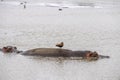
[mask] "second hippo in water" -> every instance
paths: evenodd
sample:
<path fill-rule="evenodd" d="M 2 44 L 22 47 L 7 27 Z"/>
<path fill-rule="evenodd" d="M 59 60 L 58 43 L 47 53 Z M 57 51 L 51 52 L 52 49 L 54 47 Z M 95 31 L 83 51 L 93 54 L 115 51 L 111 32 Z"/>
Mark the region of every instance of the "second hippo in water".
<path fill-rule="evenodd" d="M 17 47 L 13 46 L 6 46 L 0 49 L 0 51 L 2 51 L 4 53 L 13 53 L 13 52 L 17 53 L 21 53 L 23 51 L 19 51 L 18 52 Z"/>

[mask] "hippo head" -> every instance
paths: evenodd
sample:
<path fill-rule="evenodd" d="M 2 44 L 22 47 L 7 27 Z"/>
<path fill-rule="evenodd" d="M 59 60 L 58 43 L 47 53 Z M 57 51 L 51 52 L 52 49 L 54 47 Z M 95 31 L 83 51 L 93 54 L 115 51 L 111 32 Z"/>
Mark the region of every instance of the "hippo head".
<path fill-rule="evenodd" d="M 18 51 L 17 50 L 17 48 L 12 46 L 7 46 L 2 48 L 2 52 L 6 53 L 10 53 Z"/>
<path fill-rule="evenodd" d="M 86 53 L 86 59 L 91 60 L 97 60 L 99 57 L 98 53 L 96 51 L 94 52 L 88 51 L 90 52 Z"/>

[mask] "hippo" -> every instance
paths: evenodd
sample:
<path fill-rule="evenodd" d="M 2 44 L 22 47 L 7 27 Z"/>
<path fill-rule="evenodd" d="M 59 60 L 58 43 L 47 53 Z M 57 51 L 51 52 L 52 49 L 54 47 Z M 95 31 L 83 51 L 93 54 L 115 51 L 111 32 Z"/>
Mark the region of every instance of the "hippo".
<path fill-rule="evenodd" d="M 21 53 L 23 51 L 19 51 L 18 52 L 17 47 L 13 46 L 6 46 L 0 49 L 0 51 L 2 51 L 4 53 L 13 53 L 13 52 L 17 53 Z"/>
<path fill-rule="evenodd" d="M 13 52 L 18 53 L 22 55 L 31 56 L 35 56 L 50 57 L 82 57 L 83 59 L 92 60 L 98 60 L 100 58 L 109 58 L 109 56 L 106 56 L 100 55 L 95 51 L 93 52 L 88 50 L 82 51 L 73 51 L 68 49 L 56 48 L 38 48 L 32 49 L 25 51 L 18 51 L 16 47 L 12 46 L 5 46 L 7 47 L 3 47 L 1 50 L 2 52 L 7 53 L 12 53 Z"/>
<path fill-rule="evenodd" d="M 93 52 L 88 50 L 82 51 L 73 51 L 68 49 L 54 48 L 34 48 L 36 49 L 31 49 L 23 52 L 22 55 L 36 56 L 49 57 L 81 57 L 82 59 L 91 60 L 98 60 L 99 58 L 103 59 L 101 58 L 111 58 L 108 56 L 100 55 L 95 51 Z"/>

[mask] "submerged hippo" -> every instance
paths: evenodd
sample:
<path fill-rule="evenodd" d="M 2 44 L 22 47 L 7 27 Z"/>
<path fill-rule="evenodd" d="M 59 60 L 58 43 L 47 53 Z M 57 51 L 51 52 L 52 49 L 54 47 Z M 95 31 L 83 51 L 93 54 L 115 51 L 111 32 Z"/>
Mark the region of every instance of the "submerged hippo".
<path fill-rule="evenodd" d="M 18 52 L 17 47 L 13 46 L 6 46 L 0 49 L 0 51 L 2 51 L 4 53 L 13 53 L 13 52 L 17 53 L 21 53 L 23 51 L 19 51 Z"/>
<path fill-rule="evenodd" d="M 109 56 L 106 56 L 100 55 L 95 51 L 96 52 L 89 51 L 85 50 L 87 51 L 74 51 L 66 49 L 51 48 L 38 48 L 29 50 L 23 52 L 22 55 L 27 55 L 36 56 L 51 57 L 82 57 L 83 59 L 96 60 L 100 58 L 109 58 Z"/>
<path fill-rule="evenodd" d="M 25 51 L 21 52 L 23 51 L 18 51 L 16 47 L 9 46 L 5 47 L 4 47 L 0 50 L 5 53 L 10 53 L 14 52 L 19 53 L 23 55 L 37 56 L 50 57 L 82 57 L 84 59 L 91 59 L 96 60 L 100 58 L 109 58 L 109 56 L 104 56 L 100 55 L 96 52 L 88 51 L 74 51 L 66 49 L 54 48 L 38 48 Z"/>

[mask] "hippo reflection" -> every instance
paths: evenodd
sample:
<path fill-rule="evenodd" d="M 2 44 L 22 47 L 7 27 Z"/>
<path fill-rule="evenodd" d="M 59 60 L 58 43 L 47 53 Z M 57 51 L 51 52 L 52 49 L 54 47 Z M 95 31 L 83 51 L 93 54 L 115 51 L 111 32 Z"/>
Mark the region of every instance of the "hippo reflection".
<path fill-rule="evenodd" d="M 54 48 L 38 48 L 25 51 L 18 51 L 16 47 L 8 46 L 6 47 L 4 47 L 0 50 L 5 53 L 10 53 L 14 52 L 19 53 L 23 55 L 35 56 L 50 57 L 82 57 L 84 59 L 92 60 L 96 60 L 100 58 L 109 58 L 109 56 L 107 56 L 99 55 L 95 50 L 94 52 L 90 51 L 74 51 L 66 49 Z"/>

